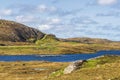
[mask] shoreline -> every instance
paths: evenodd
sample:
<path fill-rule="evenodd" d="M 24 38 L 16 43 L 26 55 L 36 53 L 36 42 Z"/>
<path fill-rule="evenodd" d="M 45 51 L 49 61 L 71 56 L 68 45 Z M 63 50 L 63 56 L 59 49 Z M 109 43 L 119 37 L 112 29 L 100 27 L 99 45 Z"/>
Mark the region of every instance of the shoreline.
<path fill-rule="evenodd" d="M 114 50 L 110 51 L 101 51 L 91 54 L 59 54 L 61 55 L 55 54 L 56 55 L 51 54 L 47 55 L 49 54 L 46 54 L 42 55 L 44 54 L 40 55 L 0 55 L 1 60 L 0 61 L 1 62 L 14 62 L 18 61 L 23 62 L 38 61 L 47 62 L 73 62 L 81 60 L 91 60 L 107 56 L 120 56 L 120 50 L 118 51 L 119 50 L 115 51 L 117 50 L 113 51 Z M 75 58 L 78 56 L 80 58 Z M 56 58 L 60 58 L 58 59 L 56 61 Z M 110 52 L 112 53 L 109 53 Z M 82 57 L 83 56 L 85 57 Z M 50 59 L 47 59 L 48 58 Z M 73 58 L 75 59 L 72 59 Z"/>
<path fill-rule="evenodd" d="M 64 53 L 60 52 L 56 53 L 57 52 L 44 53 L 38 53 L 40 52 L 36 53 L 38 52 L 32 53 L 34 52 L 26 53 L 22 53 L 24 52 L 18 53 L 14 53 L 14 51 L 11 52 L 13 53 L 0 53 L 0 56 L 11 55 L 13 56 L 18 55 L 44 55 L 42 56 L 47 55 L 51 55 L 49 56 L 53 55 L 54 56 L 63 55 L 72 54 L 70 55 L 75 54 L 94 54 L 98 52 L 105 51 L 120 51 L 120 49 L 109 49 L 105 50 L 101 50 L 90 52 L 85 51 L 83 52 L 70 52 L 66 53 L 62 52 Z"/>

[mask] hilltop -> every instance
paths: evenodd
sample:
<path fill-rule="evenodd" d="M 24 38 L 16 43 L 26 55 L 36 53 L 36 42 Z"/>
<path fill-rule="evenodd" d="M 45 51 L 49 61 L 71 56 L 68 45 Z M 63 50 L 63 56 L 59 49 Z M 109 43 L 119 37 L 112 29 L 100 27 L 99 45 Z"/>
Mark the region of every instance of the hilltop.
<path fill-rule="evenodd" d="M 77 38 L 73 38 L 61 39 L 59 40 L 66 42 L 73 42 L 84 43 L 91 44 L 100 43 L 98 44 L 104 43 L 108 43 L 113 42 L 115 41 L 111 41 L 106 39 L 95 38 L 91 38 L 83 37 L 82 38 L 76 37 Z"/>
<path fill-rule="evenodd" d="M 25 25 L 12 21 L 4 20 L 0 20 L 0 41 L 4 41 L 19 42 L 25 42 L 31 40 L 35 40 L 43 38 L 43 37 L 45 34 L 38 30 L 33 28 L 31 28 Z"/>

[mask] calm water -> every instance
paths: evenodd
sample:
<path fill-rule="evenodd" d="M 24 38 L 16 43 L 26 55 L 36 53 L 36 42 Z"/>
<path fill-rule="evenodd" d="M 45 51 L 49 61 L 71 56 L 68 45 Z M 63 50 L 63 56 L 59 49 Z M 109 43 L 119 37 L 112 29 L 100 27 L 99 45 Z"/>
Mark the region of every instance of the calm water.
<path fill-rule="evenodd" d="M 120 51 L 99 51 L 101 52 L 97 52 L 94 54 L 72 54 L 58 55 L 16 55 L 12 56 L 10 55 L 0 56 L 0 61 L 44 61 L 59 62 L 69 62 L 79 60 L 84 60 L 97 57 L 104 55 L 119 55 L 120 57 Z"/>

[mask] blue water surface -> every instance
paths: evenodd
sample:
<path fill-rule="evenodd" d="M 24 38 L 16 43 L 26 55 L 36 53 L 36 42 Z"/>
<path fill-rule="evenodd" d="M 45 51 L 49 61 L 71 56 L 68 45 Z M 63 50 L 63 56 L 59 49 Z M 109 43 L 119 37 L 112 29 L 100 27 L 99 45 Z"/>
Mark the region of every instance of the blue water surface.
<path fill-rule="evenodd" d="M 78 60 L 86 60 L 92 58 L 98 57 L 104 55 L 119 55 L 120 57 L 120 51 L 118 50 L 114 50 L 112 51 L 101 51 L 91 54 L 70 54 L 56 55 L 1 55 L 0 57 L 0 61 L 7 61 L 11 62 L 12 61 L 43 61 L 58 62 L 70 62 Z"/>

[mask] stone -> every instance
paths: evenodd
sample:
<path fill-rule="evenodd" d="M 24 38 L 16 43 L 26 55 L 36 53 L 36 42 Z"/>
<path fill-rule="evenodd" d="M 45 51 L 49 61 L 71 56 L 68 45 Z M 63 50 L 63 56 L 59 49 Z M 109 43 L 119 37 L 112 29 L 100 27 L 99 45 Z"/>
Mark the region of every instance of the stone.
<path fill-rule="evenodd" d="M 68 74 L 80 68 L 85 61 L 86 63 L 86 60 L 80 60 L 78 61 L 72 62 L 69 66 L 65 68 L 63 72 L 64 74 Z"/>

